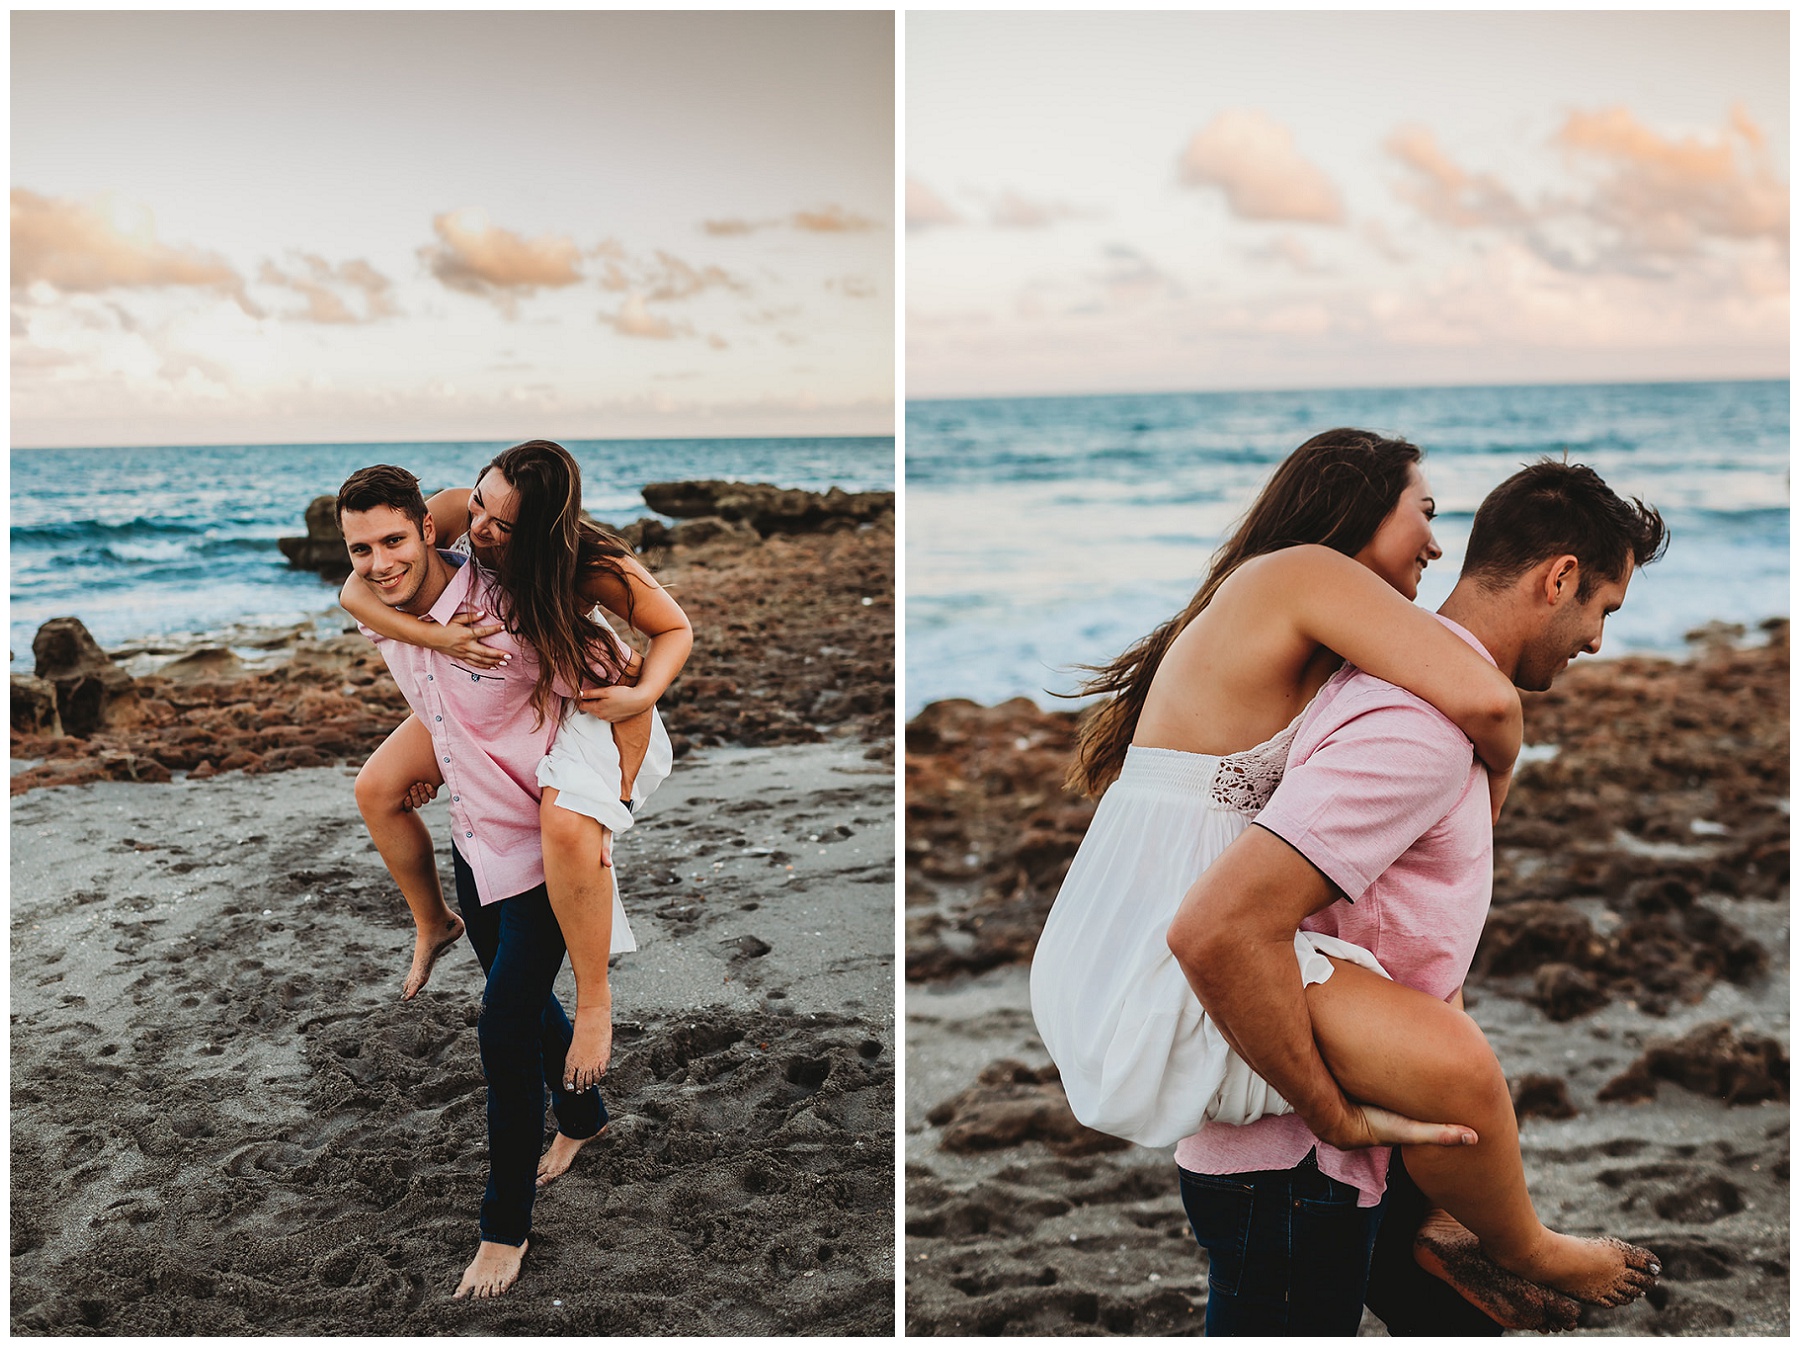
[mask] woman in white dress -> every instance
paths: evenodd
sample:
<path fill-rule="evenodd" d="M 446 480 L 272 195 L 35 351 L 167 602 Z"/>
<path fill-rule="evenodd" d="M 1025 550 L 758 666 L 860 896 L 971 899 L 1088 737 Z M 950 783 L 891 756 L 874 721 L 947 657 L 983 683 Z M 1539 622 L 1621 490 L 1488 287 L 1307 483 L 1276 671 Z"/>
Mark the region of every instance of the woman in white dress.
<path fill-rule="evenodd" d="M 546 888 L 575 972 L 577 1007 L 564 1073 L 564 1089 L 581 1090 L 597 1083 L 611 1056 L 611 1005 L 607 977 L 608 954 L 635 948 L 612 869 L 613 837 L 631 826 L 634 810 L 670 771 L 673 751 L 654 704 L 679 673 L 692 647 L 692 627 L 679 605 L 632 554 L 630 547 L 580 519 L 580 470 L 566 450 L 551 441 L 528 441 L 505 451 L 483 469 L 474 488 L 439 492 L 427 502 L 438 538 L 467 538 L 474 561 L 494 569 L 505 612 L 463 615 L 442 626 L 390 609 L 354 574 L 344 585 L 340 602 L 360 622 L 393 639 L 444 651 L 475 668 L 497 668 L 505 657 L 480 641 L 504 627 L 537 652 L 541 666 L 533 702 L 540 716 L 557 714 L 553 683 L 582 690 L 567 702 L 555 739 L 537 771 Z M 369 758 L 358 776 L 356 797 L 370 831 L 404 839 L 404 845 L 382 845 L 383 855 L 412 855 L 418 863 L 394 869 L 416 925 L 415 951 L 402 996 L 409 999 L 424 985 L 437 958 L 463 935 L 463 922 L 444 901 L 428 834 L 412 810 L 432 796 L 441 779 L 428 731 L 410 715 Z M 650 639 L 641 659 L 620 639 L 603 614 L 612 613 Z"/>
<path fill-rule="evenodd" d="M 1291 1108 L 1238 1056 L 1198 1002 L 1167 944 L 1168 927 L 1190 886 L 1242 831 L 1278 784 L 1299 714 L 1344 661 L 1423 697 L 1463 729 L 1488 769 L 1496 817 L 1522 740 L 1522 709 L 1511 681 L 1413 601 L 1423 568 L 1441 555 L 1430 528 L 1435 509 L 1416 445 L 1342 428 L 1313 437 L 1285 460 L 1212 564 L 1209 576 L 1184 611 L 1096 673 L 1082 691 L 1112 694 L 1085 718 L 1069 785 L 1103 797 L 1045 926 L 1030 972 L 1033 1015 L 1077 1116 L 1084 1124 L 1149 1145 L 1166 1145 L 1213 1121 L 1241 1124 Z M 1611 1240 L 1579 1240 L 1543 1229 L 1526 1195 L 1515 1135 L 1512 1148 L 1477 1147 L 1509 1200 L 1466 1215 L 1446 1198 L 1437 1199 L 1493 1248 L 1533 1252 L 1497 1261 L 1527 1279 L 1583 1300 L 1615 1305 L 1642 1293 L 1652 1277 L 1650 1255 Z M 1294 941 L 1309 999 L 1328 978 L 1347 978 L 1371 1023 L 1377 999 L 1404 996 L 1417 1033 L 1367 1051 L 1417 1055 L 1415 1074 L 1441 1068 L 1449 1045 L 1480 1035 L 1460 1009 L 1388 981 L 1368 950 L 1304 931 Z M 1358 1135 L 1327 1138 L 1339 1146 L 1477 1140 L 1469 1128 L 1418 1123 L 1371 1099 L 1357 1113 Z M 1490 1053 L 1467 1069 L 1499 1071 Z"/>

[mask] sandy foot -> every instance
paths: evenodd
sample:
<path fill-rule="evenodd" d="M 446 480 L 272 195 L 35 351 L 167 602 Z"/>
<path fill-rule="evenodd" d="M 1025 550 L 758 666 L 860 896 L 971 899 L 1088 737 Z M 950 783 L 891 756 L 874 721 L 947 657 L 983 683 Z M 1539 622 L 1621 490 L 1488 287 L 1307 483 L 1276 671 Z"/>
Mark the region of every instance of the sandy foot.
<path fill-rule="evenodd" d="M 594 1136 L 585 1138 L 571 1138 L 559 1132 L 554 1137 L 550 1147 L 541 1159 L 537 1173 L 537 1186 L 541 1188 L 568 1171 L 576 1155 L 583 1146 L 606 1132 L 607 1128 L 603 1126 Z"/>
<path fill-rule="evenodd" d="M 463 935 L 465 926 L 461 918 L 451 913 L 447 923 L 433 931 L 421 931 L 417 934 L 411 967 L 403 985 L 401 1000 L 410 1000 L 426 985 L 437 959 L 454 945 Z"/>
<path fill-rule="evenodd" d="M 577 1005 L 571 1043 L 565 1055 L 564 1090 L 577 1091 L 598 1085 L 609 1064 L 612 1041 L 612 1029 L 610 1005 L 589 1008 Z"/>
<path fill-rule="evenodd" d="M 1536 1250 L 1511 1268 L 1522 1277 L 1597 1306 L 1619 1306 L 1641 1297 L 1653 1284 L 1661 1269 L 1654 1253 L 1612 1237 L 1582 1238 L 1546 1231 Z"/>
<path fill-rule="evenodd" d="M 1414 1239 L 1414 1258 L 1423 1269 L 1445 1282 L 1476 1307 L 1507 1328 L 1544 1333 L 1568 1331 L 1576 1326 L 1581 1309 L 1576 1301 L 1553 1290 L 1524 1279 L 1492 1262 L 1481 1252 L 1478 1239 L 1446 1213 L 1437 1209 L 1428 1214 Z"/>
<path fill-rule="evenodd" d="M 465 1271 L 453 1298 L 487 1298 L 499 1296 L 509 1289 L 519 1278 L 523 1258 L 529 1246 L 528 1239 L 518 1247 L 483 1240 L 479 1245 L 477 1254 Z"/>

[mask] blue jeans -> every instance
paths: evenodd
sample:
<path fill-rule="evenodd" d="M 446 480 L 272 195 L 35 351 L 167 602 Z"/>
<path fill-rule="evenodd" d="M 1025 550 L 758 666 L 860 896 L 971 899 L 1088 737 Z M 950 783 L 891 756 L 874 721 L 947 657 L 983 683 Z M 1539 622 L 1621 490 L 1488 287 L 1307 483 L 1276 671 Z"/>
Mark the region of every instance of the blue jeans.
<path fill-rule="evenodd" d="M 453 846 L 456 895 L 470 941 L 487 976 L 477 1031 L 486 1085 L 489 1173 L 480 1215 L 481 1240 L 519 1246 L 529 1236 L 538 1162 L 542 1151 L 546 1085 L 561 1134 L 576 1138 L 593 1137 L 605 1124 L 608 1113 L 596 1087 L 570 1094 L 560 1088 L 572 1027 L 552 988 L 567 949 L 543 885 L 484 907 L 480 902 L 471 869 Z"/>
<path fill-rule="evenodd" d="M 1502 1328 L 1416 1264 L 1412 1256 L 1412 1238 L 1429 1205 L 1406 1172 L 1400 1150 L 1394 1151 L 1383 1203 L 1371 1208 L 1357 1208 L 1357 1190 L 1321 1173 L 1312 1154 L 1291 1170 L 1205 1176 L 1180 1169 L 1183 1201 L 1196 1239 L 1209 1252 L 1209 1284 L 1205 1329 L 1211 1335 L 1355 1336 L 1365 1302 L 1394 1336 L 1498 1336 Z"/>

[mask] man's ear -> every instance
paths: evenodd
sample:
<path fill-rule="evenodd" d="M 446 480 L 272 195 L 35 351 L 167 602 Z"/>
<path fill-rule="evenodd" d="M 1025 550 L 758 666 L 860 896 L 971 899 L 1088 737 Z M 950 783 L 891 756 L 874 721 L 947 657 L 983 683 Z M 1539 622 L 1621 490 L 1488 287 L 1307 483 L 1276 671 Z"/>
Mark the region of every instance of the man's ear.
<path fill-rule="evenodd" d="M 1574 600 L 1579 586 L 1580 562 L 1573 554 L 1566 554 L 1553 559 L 1546 568 L 1544 575 L 1544 597 L 1551 606 L 1560 605 L 1565 599 Z"/>
<path fill-rule="evenodd" d="M 433 546 L 435 542 L 435 521 L 428 510 L 421 523 L 421 534 L 423 542 L 428 546 Z"/>

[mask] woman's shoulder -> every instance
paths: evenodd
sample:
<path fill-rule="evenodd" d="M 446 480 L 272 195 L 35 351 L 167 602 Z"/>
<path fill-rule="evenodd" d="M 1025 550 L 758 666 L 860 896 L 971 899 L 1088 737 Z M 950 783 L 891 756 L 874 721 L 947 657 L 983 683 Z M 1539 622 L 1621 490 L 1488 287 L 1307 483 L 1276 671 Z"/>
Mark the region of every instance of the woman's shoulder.
<path fill-rule="evenodd" d="M 1319 584 L 1342 572 L 1343 568 L 1358 564 L 1343 554 L 1321 544 L 1297 544 L 1254 557 L 1242 563 L 1220 586 L 1221 595 L 1229 588 L 1237 595 L 1255 594 L 1260 601 L 1280 602 L 1284 596 L 1293 596 L 1301 587 Z"/>

